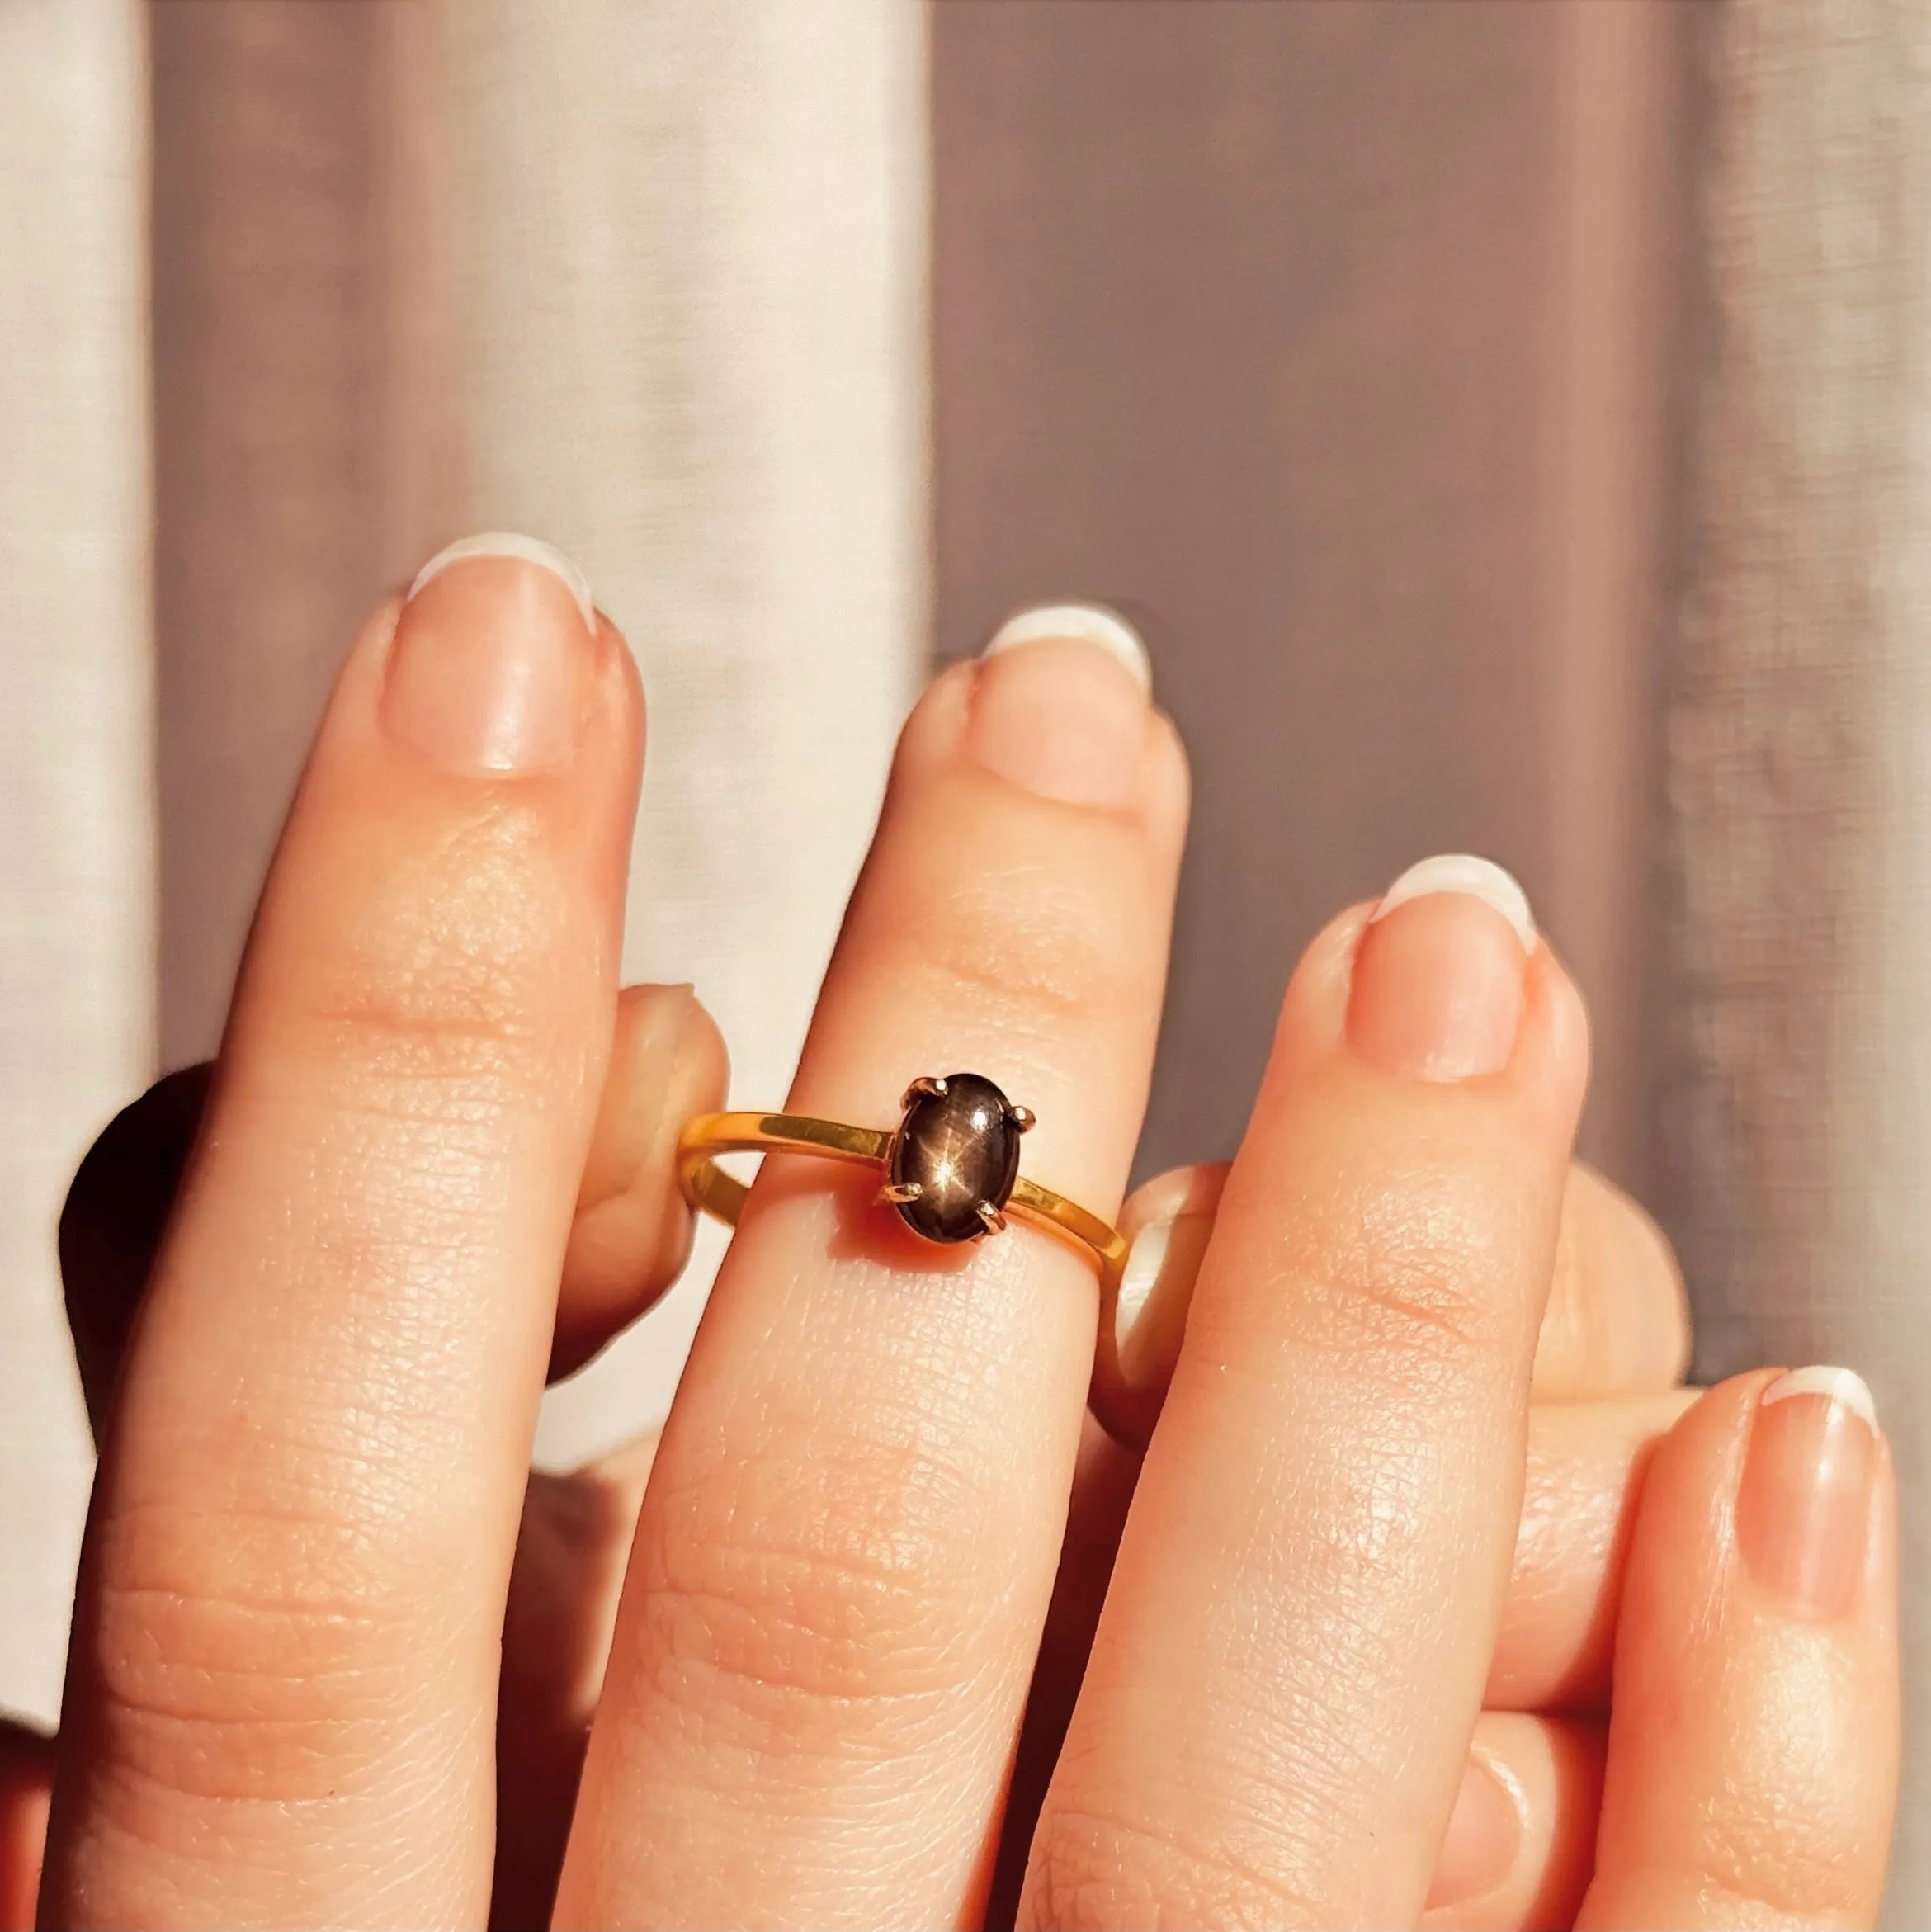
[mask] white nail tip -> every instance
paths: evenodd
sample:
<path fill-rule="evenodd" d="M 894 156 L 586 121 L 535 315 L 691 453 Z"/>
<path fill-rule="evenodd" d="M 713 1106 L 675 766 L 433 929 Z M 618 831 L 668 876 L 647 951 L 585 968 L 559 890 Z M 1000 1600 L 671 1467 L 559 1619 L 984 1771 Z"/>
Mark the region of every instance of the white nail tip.
<path fill-rule="evenodd" d="M 1761 1407 L 1798 1396 L 1820 1396 L 1857 1414 L 1875 1434 L 1877 1426 L 1873 1398 L 1867 1383 L 1855 1371 L 1842 1367 L 1816 1365 L 1789 1371 L 1767 1386 L 1759 1399 Z"/>
<path fill-rule="evenodd" d="M 1097 604 L 1068 603 L 1035 607 L 1008 618 L 984 647 L 982 655 L 989 655 L 1025 644 L 1057 640 L 1075 639 L 1090 642 L 1106 650 L 1133 674 L 1144 687 L 1151 690 L 1151 663 L 1144 644 L 1135 631 L 1120 614 Z"/>
<path fill-rule="evenodd" d="M 412 599 L 432 579 L 456 563 L 470 558 L 495 557 L 518 559 L 552 573 L 569 588 L 591 631 L 596 631 L 595 605 L 591 588 L 583 572 L 564 553 L 542 540 L 513 532 L 483 532 L 456 541 L 434 555 L 421 568 L 409 588 L 407 598 Z"/>
<path fill-rule="evenodd" d="M 1485 858 L 1468 854 L 1444 854 L 1424 859 L 1402 873 L 1387 890 L 1370 919 L 1372 923 L 1409 900 L 1441 893 L 1457 893 L 1475 897 L 1490 906 L 1512 925 L 1526 952 L 1533 952 L 1537 943 L 1537 927 L 1527 895 L 1518 881 L 1505 869 Z"/>

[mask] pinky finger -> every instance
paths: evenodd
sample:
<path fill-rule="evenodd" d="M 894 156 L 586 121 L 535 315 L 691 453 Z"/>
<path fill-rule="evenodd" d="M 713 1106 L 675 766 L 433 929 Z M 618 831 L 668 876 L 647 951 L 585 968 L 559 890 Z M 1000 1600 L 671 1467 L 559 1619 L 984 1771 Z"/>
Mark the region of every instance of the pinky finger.
<path fill-rule="evenodd" d="M 1596 1875 L 1577 1922 L 1586 1926 L 1849 1928 L 1872 1925 L 1881 1902 L 1896 1791 L 1900 1719 L 1896 1623 L 1896 1499 L 1891 1463 L 1863 1383 L 1847 1369 L 1740 1376 L 1703 1396 L 1658 1448 L 1647 1478 L 1624 1584 Z"/>
<path fill-rule="evenodd" d="M 1421 1922 L 1427 1932 L 1513 1932 L 1518 1928 L 1570 1925 L 1590 1880 L 1603 1777 L 1605 1731 L 1599 1722 L 1485 1712 L 1477 1722 L 1466 1765 Z"/>

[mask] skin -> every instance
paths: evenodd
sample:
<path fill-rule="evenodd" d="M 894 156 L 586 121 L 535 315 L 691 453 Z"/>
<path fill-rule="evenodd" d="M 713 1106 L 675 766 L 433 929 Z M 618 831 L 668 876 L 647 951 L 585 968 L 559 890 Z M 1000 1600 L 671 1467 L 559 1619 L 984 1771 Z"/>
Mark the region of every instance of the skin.
<path fill-rule="evenodd" d="M 1168 1350 L 1148 1370 L 1144 1457 L 1082 1422 L 1097 1297 L 1083 1259 L 1028 1229 L 946 1253 L 914 1245 L 850 1169 L 777 1162 L 753 1193 L 662 1438 L 567 1479 L 528 1475 L 536 1397 L 661 1293 L 689 1241 L 668 1163 L 678 1122 L 722 1092 L 717 1033 L 682 989 L 617 990 L 613 967 L 643 725 L 634 673 L 607 623 L 578 639 L 581 719 L 536 771 L 451 771 L 385 712 L 398 626 L 439 621 L 462 638 L 581 620 L 535 565 L 484 558 L 454 566 L 408 611 L 385 607 L 350 654 L 273 866 L 219 1065 L 122 1116 L 78 1175 L 62 1230 L 71 1320 L 103 1447 L 59 1745 L 12 1736 L 0 1764 L 0 1902 L 18 1923 L 45 1840 L 40 1911 L 49 1924 L 541 1922 L 611 1924 L 774 1923 L 1858 1925 L 1875 1914 L 1896 1787 L 1895 1504 L 1881 1451 L 1855 1590 L 1799 1616 L 1738 1555 L 1736 1501 L 1768 1374 L 1678 1391 L 1688 1339 L 1674 1264 L 1640 1211 L 1568 1158 L 1587 1071 L 1582 1008 L 1553 951 L 1487 927 L 1475 941 L 1519 976 L 1503 1061 L 1473 1075 L 1413 1070 L 1438 1027 L 1431 965 L 1494 914 L 1454 894 L 1341 915 L 1296 972 L 1253 1122 L 1228 1174 L 1162 1176 L 1124 1209 L 1128 1226 L 1187 1205 L 1207 1222 Z M 1117 1210 L 1149 1079 L 1187 797 L 1178 741 L 1118 660 L 1069 637 L 951 669 L 914 711 L 790 1099 L 798 1110 L 887 1121 L 911 1072 L 982 1066 L 1038 1112 L 1026 1168 L 1102 1213 Z"/>

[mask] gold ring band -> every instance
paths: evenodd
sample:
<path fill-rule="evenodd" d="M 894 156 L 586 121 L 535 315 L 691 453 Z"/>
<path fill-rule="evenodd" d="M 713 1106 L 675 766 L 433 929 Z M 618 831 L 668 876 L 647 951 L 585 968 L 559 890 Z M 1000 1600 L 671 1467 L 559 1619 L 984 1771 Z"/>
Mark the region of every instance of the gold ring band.
<path fill-rule="evenodd" d="M 687 1201 L 727 1225 L 735 1226 L 748 1191 L 748 1184 L 718 1165 L 717 1155 L 744 1152 L 781 1152 L 813 1155 L 887 1169 L 894 1133 L 802 1115 L 726 1111 L 692 1117 L 679 1134 L 678 1175 Z M 1015 1181 L 1004 1212 L 1062 1237 L 1097 1261 L 1104 1289 L 1115 1290 L 1129 1244 L 1111 1225 L 1055 1192 L 1022 1176 Z"/>
<path fill-rule="evenodd" d="M 788 1112 L 725 1112 L 694 1117 L 678 1135 L 678 1169 L 682 1192 L 692 1206 L 735 1226 L 749 1192 L 748 1184 L 719 1166 L 719 1156 L 735 1153 L 805 1155 L 872 1167 L 885 1178 L 877 1196 L 916 1235 L 940 1245 L 979 1240 L 1003 1230 L 1015 1216 L 1071 1244 L 1097 1264 L 1099 1276 L 1098 1332 L 1088 1402 L 1103 1426 L 1121 1442 L 1145 1445 L 1143 1407 L 1122 1380 L 1117 1342 L 1117 1303 L 1130 1243 L 1112 1226 L 1072 1201 L 1018 1174 L 1019 1138 L 1034 1125 L 1034 1117 L 981 1075 L 963 1073 L 918 1079 L 905 1091 L 899 1127 L 891 1131 Z"/>
<path fill-rule="evenodd" d="M 678 1137 L 678 1164 L 682 1189 L 692 1205 L 734 1226 L 748 1192 L 748 1184 L 718 1165 L 718 1156 L 734 1153 L 791 1153 L 870 1165 L 896 1179 L 895 1157 L 908 1131 L 904 1122 L 895 1131 L 871 1128 L 808 1116 L 781 1112 L 729 1112 L 696 1116 L 686 1123 Z M 1106 1300 L 1112 1302 L 1126 1256 L 1129 1243 L 1107 1222 L 1050 1188 L 1015 1173 L 981 1231 L 996 1231 L 1005 1214 L 1015 1216 L 1067 1240 L 1097 1263 Z M 942 1098 L 946 1082 L 918 1082 L 907 1097 L 907 1120 L 911 1122 L 922 1094 L 935 1089 Z M 887 1200 L 904 1198 L 905 1189 L 901 1183 L 882 1190 Z M 1023 1109 L 1015 1109 L 1027 1127 L 1032 1120 Z M 955 1084 L 973 1076 L 952 1075 Z"/>

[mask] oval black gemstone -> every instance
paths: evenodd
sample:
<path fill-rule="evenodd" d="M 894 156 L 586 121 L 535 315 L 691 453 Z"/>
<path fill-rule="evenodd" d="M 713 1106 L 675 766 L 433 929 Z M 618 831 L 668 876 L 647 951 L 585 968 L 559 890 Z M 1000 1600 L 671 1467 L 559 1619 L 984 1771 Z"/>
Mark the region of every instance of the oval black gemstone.
<path fill-rule="evenodd" d="M 918 1188 L 917 1197 L 896 1203 L 899 1214 L 916 1233 L 934 1242 L 955 1243 L 975 1238 L 987 1230 L 980 1205 L 1003 1210 L 1017 1179 L 1020 1156 L 1019 1132 L 1006 1097 L 994 1083 L 974 1074 L 958 1073 L 944 1076 L 944 1094 L 915 1093 L 910 1096 L 892 1149 L 890 1174 L 892 1183 Z"/>

